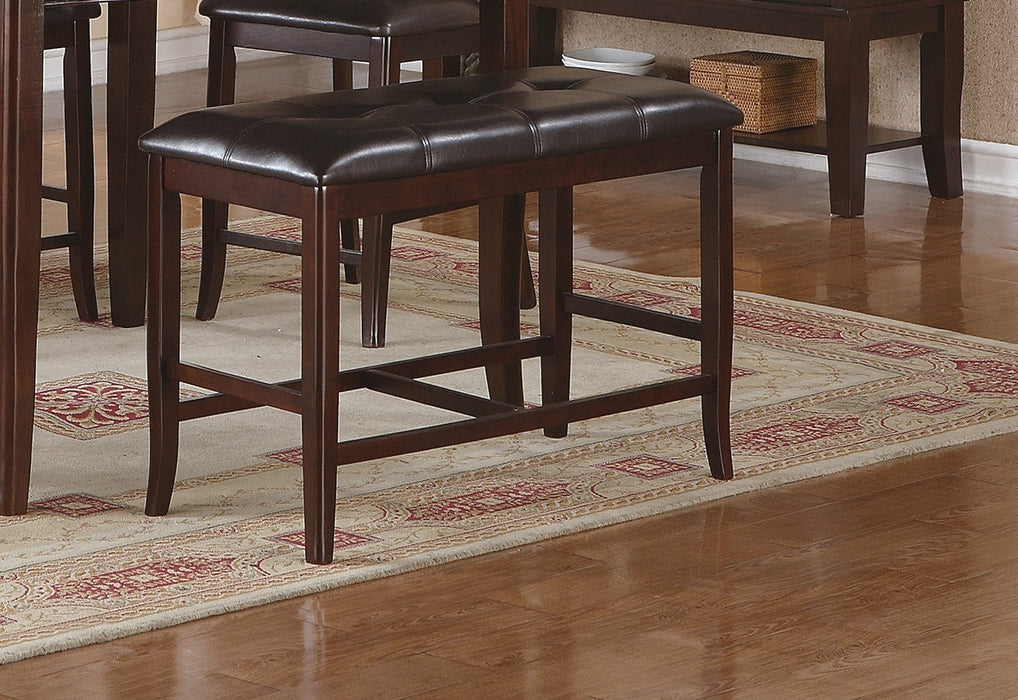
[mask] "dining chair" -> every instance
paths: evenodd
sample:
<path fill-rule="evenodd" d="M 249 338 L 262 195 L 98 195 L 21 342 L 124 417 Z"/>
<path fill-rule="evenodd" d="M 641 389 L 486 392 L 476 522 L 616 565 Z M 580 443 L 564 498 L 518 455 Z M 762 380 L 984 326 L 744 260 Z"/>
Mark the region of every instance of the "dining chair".
<path fill-rule="evenodd" d="M 62 202 L 66 205 L 67 233 L 43 236 L 41 250 L 68 248 L 71 284 L 78 316 L 84 321 L 95 322 L 98 318 L 93 254 L 94 238 L 94 159 L 91 80 L 90 39 L 89 21 L 101 15 L 101 5 L 97 2 L 75 5 L 59 5 L 46 3 L 44 7 L 44 49 L 63 49 L 63 98 L 66 186 L 42 185 L 43 199 Z"/>
<path fill-rule="evenodd" d="M 283 4 L 277 0 L 202 0 L 198 11 L 210 20 L 208 107 L 234 103 L 237 47 L 331 58 L 334 91 L 353 88 L 352 62 L 357 61 L 368 64 L 368 85 L 373 87 L 399 83 L 401 62 L 422 60 L 424 79 L 455 75 L 460 72 L 460 56 L 478 51 L 478 0 L 291 0 Z M 424 210 L 364 219 L 362 233 L 365 243 L 363 253 L 356 221 L 343 221 L 340 230 L 347 281 L 362 284 L 362 344 L 366 347 L 384 346 L 389 264 L 393 224 L 433 213 Z M 299 255 L 301 244 L 229 230 L 228 203 L 203 202 L 202 264 L 196 317 L 204 321 L 214 317 L 222 291 L 228 244 Z"/>

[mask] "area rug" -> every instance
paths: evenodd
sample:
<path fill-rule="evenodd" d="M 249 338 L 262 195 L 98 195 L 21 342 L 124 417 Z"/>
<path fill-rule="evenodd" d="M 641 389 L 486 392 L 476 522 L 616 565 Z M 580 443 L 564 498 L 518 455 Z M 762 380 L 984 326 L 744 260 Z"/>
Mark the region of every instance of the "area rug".
<path fill-rule="evenodd" d="M 182 430 L 179 474 L 170 515 L 152 519 L 143 514 L 147 461 L 144 330 L 76 322 L 63 256 L 51 252 L 44 260 L 34 464 L 29 514 L 0 519 L 0 663 L 90 643 L 622 521 L 1016 429 L 1018 425 L 1018 347 L 750 294 L 737 295 L 733 420 L 735 480 L 721 483 L 708 476 L 696 399 L 573 425 L 567 438 L 554 440 L 533 433 L 344 467 L 340 469 L 336 562 L 323 567 L 304 564 L 298 419 L 266 408 L 187 423 Z M 476 343 L 476 247 L 470 242 L 404 230 L 395 239 L 387 348 L 360 349 L 357 286 L 343 284 L 343 366 L 400 358 L 426 343 L 433 349 L 464 347 Z M 193 321 L 193 298 L 184 301 L 184 357 L 273 379 L 297 377 L 299 262 L 270 252 L 231 251 L 224 300 L 216 321 Z M 574 396 L 665 376 L 698 373 L 696 344 L 584 319 L 576 324 Z M 590 264 L 577 264 L 574 283 L 588 292 L 670 312 L 697 313 L 696 280 L 663 278 Z M 448 418 L 399 401 L 366 401 L 355 395 L 343 401 L 340 431 L 346 436 Z M 297 237 L 295 221 L 275 217 L 247 222 L 250 230 Z M 183 243 L 187 289 L 194 291 L 199 249 L 193 233 Z M 446 377 L 450 386 L 479 387 L 484 379 L 476 372 Z M 528 400 L 539 401 L 536 365 L 527 369 Z M 523 330 L 533 333 L 537 317 L 528 311 Z"/>

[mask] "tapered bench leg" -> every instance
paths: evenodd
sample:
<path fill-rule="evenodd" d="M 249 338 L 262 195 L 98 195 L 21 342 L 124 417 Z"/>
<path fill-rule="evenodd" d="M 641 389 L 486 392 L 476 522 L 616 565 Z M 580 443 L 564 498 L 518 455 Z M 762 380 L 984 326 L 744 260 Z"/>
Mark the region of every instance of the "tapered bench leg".
<path fill-rule="evenodd" d="M 519 233 L 522 229 L 525 205 L 525 195 L 512 195 L 506 197 L 481 201 L 478 206 L 478 226 L 479 292 L 478 296 L 482 344 L 492 344 L 520 339 L 519 291 L 520 287 L 520 257 L 523 252 L 523 240 Z M 486 367 L 489 395 L 494 400 L 523 406 L 522 368 L 519 360 Z"/>
<path fill-rule="evenodd" d="M 701 397 L 703 428 L 709 465 L 713 476 L 719 479 L 731 479 L 733 475 L 730 434 L 730 405 L 733 329 L 733 255 L 731 137 L 723 132 L 718 144 L 716 164 L 702 168 L 700 191 L 701 226 L 700 241 L 701 271 L 701 359 L 702 373 L 717 377 L 715 391 Z"/>
<path fill-rule="evenodd" d="M 571 361 L 572 317 L 565 309 L 565 295 L 572 293 L 573 257 L 573 192 L 571 188 L 540 192 L 539 203 L 539 227 L 540 241 L 539 274 L 540 286 L 539 303 L 541 334 L 552 338 L 554 354 L 542 356 L 542 404 L 568 401 L 569 395 Z M 549 437 L 566 437 L 568 425 L 546 427 L 543 432 Z"/>
<path fill-rule="evenodd" d="M 148 383 L 150 414 L 150 455 L 148 488 L 145 511 L 149 515 L 163 515 L 169 510 L 177 464 L 180 412 L 179 407 L 179 383 L 167 369 L 180 359 L 180 298 L 181 276 L 180 249 L 180 196 L 163 190 L 163 162 L 161 158 L 150 158 L 149 280 L 148 291 L 149 322 L 147 327 L 148 349 Z"/>
<path fill-rule="evenodd" d="M 388 285 L 391 262 L 393 224 L 389 217 L 376 216 L 363 219 L 361 287 L 362 346 L 372 348 L 384 347 L 385 342 L 385 331 L 388 297 Z"/>
<path fill-rule="evenodd" d="M 332 561 L 335 522 L 339 399 L 338 374 L 340 363 L 339 335 L 340 315 L 339 301 L 340 243 L 334 233 L 340 222 L 322 189 L 306 190 L 304 208 L 302 242 L 302 447 L 306 561 L 322 565 Z"/>

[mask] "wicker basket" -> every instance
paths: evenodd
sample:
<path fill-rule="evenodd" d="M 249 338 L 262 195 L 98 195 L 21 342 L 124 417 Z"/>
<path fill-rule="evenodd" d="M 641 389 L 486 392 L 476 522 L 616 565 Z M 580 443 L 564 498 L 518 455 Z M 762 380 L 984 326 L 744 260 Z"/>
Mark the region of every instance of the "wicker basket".
<path fill-rule="evenodd" d="M 694 85 L 722 95 L 741 109 L 745 115 L 745 121 L 737 130 L 755 133 L 764 133 L 790 128 L 813 125 L 817 123 L 817 63 L 816 59 L 750 51 L 741 51 L 693 58 L 690 63 L 690 82 Z"/>

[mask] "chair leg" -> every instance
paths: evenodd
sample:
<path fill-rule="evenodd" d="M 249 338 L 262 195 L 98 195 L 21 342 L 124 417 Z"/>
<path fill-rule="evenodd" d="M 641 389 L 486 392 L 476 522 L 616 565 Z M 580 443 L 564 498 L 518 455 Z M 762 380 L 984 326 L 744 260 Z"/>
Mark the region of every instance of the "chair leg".
<path fill-rule="evenodd" d="M 332 63 L 333 75 L 333 90 L 337 91 L 353 89 L 353 62 L 345 59 L 333 59 Z M 341 223 L 341 242 L 343 247 L 349 250 L 360 250 L 360 238 L 358 230 L 358 222 L 354 220 L 346 220 Z M 351 263 L 344 266 L 345 280 L 351 284 L 356 284 L 360 281 L 359 266 Z"/>
<path fill-rule="evenodd" d="M 358 228 L 358 221 L 354 219 L 342 221 L 340 227 L 340 236 L 341 244 L 344 249 L 355 251 L 361 250 L 361 237 Z M 361 276 L 358 263 L 348 263 L 344 265 L 344 272 L 347 283 L 354 284 L 359 284 Z"/>
<path fill-rule="evenodd" d="M 229 209 L 228 203 L 202 199 L 202 226 L 201 261 L 198 294 L 195 316 L 198 320 L 207 321 L 215 317 L 222 292 L 225 275 L 227 252 L 227 245 L 221 241 L 220 232 L 228 227 Z"/>
<path fill-rule="evenodd" d="M 520 264 L 521 269 L 520 276 L 520 294 L 519 305 L 521 309 L 532 309 L 536 307 L 538 303 L 531 264 L 525 241 L 526 236 L 524 225 L 521 221 L 519 233 L 521 239 Z"/>
<path fill-rule="evenodd" d="M 716 378 L 716 390 L 701 397 L 702 418 L 707 456 L 712 475 L 718 479 L 732 479 L 733 475 L 730 434 L 730 405 L 733 334 L 733 299 L 732 148 L 731 134 L 719 133 L 717 158 L 713 165 L 702 167 L 700 189 L 701 228 L 700 235 L 701 261 L 701 372 Z"/>
<path fill-rule="evenodd" d="M 337 91 L 353 89 L 353 62 L 349 60 L 339 59 L 333 59 L 332 63 L 333 73 L 333 90 Z"/>
<path fill-rule="evenodd" d="M 429 58 L 422 60 L 422 79 L 427 80 L 440 78 L 445 76 L 445 66 L 443 58 Z"/>
<path fill-rule="evenodd" d="M 69 247 L 69 263 L 72 287 L 78 315 L 83 321 L 94 322 L 98 319 L 93 253 L 94 245 L 94 157 L 91 88 L 90 34 L 87 21 L 74 22 L 74 45 L 66 48 L 64 55 L 64 110 L 65 126 L 68 230 L 74 237 Z"/>
<path fill-rule="evenodd" d="M 441 77 L 455 77 L 461 75 L 461 58 L 458 54 L 453 56 L 446 56 L 441 59 L 442 64 L 441 73 Z"/>
<path fill-rule="evenodd" d="M 198 298 L 195 315 L 198 320 L 211 320 L 216 314 L 224 283 L 227 252 L 227 245 L 221 241 L 220 232 L 229 227 L 229 204 L 202 199 L 202 254 Z M 210 32 L 207 101 L 208 106 L 232 104 L 235 100 L 236 68 L 236 50 L 227 40 L 227 24 L 219 19 L 211 22 Z"/>
<path fill-rule="evenodd" d="M 387 217 L 369 217 L 364 220 L 362 268 L 363 275 L 361 295 L 362 346 L 370 348 L 384 347 L 385 342 L 385 330 L 393 229 L 393 221 Z"/>
<path fill-rule="evenodd" d="M 398 48 L 389 37 L 374 37 L 370 38 L 368 87 L 377 87 L 390 84 L 394 85 L 400 82 L 400 64 Z"/>
<path fill-rule="evenodd" d="M 149 321 L 147 326 L 150 452 L 148 485 L 145 509 L 146 514 L 153 516 L 166 514 L 169 508 L 177 468 L 180 412 L 179 401 L 179 383 L 168 370 L 168 366 L 179 361 L 180 345 L 180 195 L 163 192 L 162 159 L 154 157 L 150 166 L 149 203 L 151 215 L 150 230 L 148 304 Z"/>

